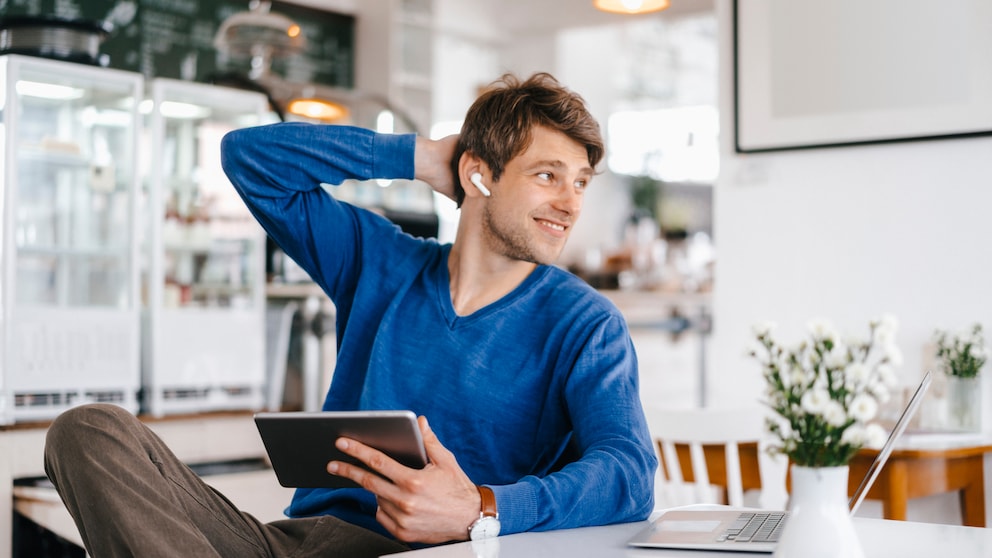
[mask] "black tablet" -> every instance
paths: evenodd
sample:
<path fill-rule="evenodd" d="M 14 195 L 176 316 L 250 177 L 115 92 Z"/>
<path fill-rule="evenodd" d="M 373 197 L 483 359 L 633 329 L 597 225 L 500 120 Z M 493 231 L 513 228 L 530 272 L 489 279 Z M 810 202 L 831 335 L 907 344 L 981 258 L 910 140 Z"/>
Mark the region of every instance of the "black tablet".
<path fill-rule="evenodd" d="M 351 480 L 328 473 L 326 468 L 329 461 L 343 461 L 365 467 L 355 459 L 339 451 L 334 445 L 338 437 L 351 438 L 382 451 L 400 463 L 412 468 L 422 469 L 428 461 L 421 434 L 414 414 L 409 411 L 344 411 L 340 412 L 264 412 L 255 414 L 254 419 L 277 478 L 282 486 L 296 488 L 333 488 L 358 486 Z"/>

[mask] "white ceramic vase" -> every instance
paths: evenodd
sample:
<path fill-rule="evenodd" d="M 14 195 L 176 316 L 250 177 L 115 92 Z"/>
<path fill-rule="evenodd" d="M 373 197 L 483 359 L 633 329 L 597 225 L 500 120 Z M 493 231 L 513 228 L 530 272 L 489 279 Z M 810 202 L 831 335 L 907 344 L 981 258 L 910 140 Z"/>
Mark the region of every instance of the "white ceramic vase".
<path fill-rule="evenodd" d="M 864 558 L 863 552 L 849 513 L 847 492 L 849 467 L 845 466 L 831 467 L 807 467 L 792 465 L 789 513 L 773 557 L 778 558 Z"/>

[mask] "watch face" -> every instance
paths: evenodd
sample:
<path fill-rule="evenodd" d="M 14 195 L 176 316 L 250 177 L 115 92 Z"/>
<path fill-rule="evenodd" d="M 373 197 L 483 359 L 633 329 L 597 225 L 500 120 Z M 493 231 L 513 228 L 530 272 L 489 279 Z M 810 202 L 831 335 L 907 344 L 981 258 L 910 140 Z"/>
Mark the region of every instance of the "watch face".
<path fill-rule="evenodd" d="M 483 517 L 476 521 L 472 526 L 470 533 L 470 540 L 477 540 L 494 537 L 498 536 L 500 531 L 500 522 L 495 517 Z"/>

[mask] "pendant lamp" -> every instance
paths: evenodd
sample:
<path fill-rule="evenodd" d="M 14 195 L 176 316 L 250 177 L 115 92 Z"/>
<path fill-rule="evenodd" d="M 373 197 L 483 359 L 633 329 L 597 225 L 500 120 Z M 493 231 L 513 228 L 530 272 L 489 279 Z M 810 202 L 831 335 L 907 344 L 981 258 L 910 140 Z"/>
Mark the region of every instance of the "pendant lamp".
<path fill-rule="evenodd" d="M 602 11 L 621 14 L 641 14 L 660 11 L 670 7 L 670 0 L 593 0 L 594 7 Z"/>

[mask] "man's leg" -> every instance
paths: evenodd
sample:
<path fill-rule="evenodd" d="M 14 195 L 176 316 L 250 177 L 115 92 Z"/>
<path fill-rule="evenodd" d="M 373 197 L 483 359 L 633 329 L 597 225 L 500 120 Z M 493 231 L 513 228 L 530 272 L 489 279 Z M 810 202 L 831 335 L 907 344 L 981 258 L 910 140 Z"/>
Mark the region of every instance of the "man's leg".
<path fill-rule="evenodd" d="M 257 524 L 241 513 L 225 498 L 213 490 L 177 459 L 158 437 L 126 410 L 112 405 L 91 405 L 67 410 L 54 421 L 46 435 L 45 468 L 76 524 L 89 554 L 98 557 L 139 556 L 160 557 L 265 557 L 269 555 Z"/>
<path fill-rule="evenodd" d="M 65 411 L 50 427 L 46 441 L 45 458 L 46 471 L 74 519 L 89 554 L 98 557 L 232 557 L 243 558 L 293 555 L 298 556 L 378 556 L 408 548 L 379 535 L 330 517 L 279 521 L 264 526 L 249 514 L 241 512 L 228 500 L 205 483 L 174 455 L 155 434 L 126 410 L 110 405 L 91 405 Z"/>

